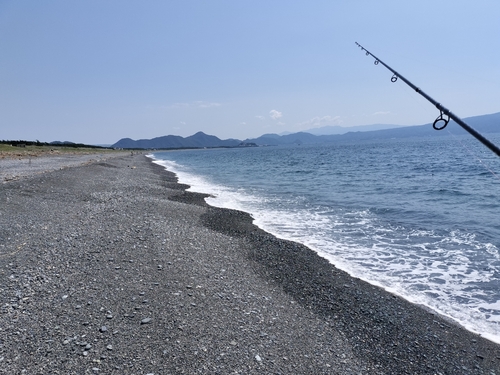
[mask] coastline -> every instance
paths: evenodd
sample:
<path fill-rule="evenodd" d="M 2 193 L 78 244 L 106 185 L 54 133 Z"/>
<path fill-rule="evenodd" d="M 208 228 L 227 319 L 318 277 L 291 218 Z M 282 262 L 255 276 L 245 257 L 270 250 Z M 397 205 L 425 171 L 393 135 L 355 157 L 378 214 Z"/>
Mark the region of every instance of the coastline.
<path fill-rule="evenodd" d="M 130 153 L 124 152 L 76 152 L 72 153 L 67 151 L 63 153 L 50 152 L 35 154 L 8 154 L 2 155 L 0 152 L 0 182 L 6 182 L 34 175 L 40 173 L 44 173 L 59 169 L 88 164 L 101 161 L 120 156 L 128 155 Z"/>
<path fill-rule="evenodd" d="M 1 294 L 0 373 L 82 373 L 162 373 L 419 374 L 500 374 L 500 346 L 382 289 L 348 275 L 305 246 L 277 238 L 257 228 L 247 213 L 207 206 L 203 194 L 187 192 L 174 175 L 143 155 L 116 157 L 108 160 L 27 177 L 0 185 L 0 281 Z"/>

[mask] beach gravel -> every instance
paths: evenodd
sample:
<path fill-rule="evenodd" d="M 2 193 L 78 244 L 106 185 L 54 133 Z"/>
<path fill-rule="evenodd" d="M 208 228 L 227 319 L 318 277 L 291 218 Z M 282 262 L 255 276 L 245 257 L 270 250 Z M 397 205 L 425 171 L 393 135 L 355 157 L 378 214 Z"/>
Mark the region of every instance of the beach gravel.
<path fill-rule="evenodd" d="M 482 338 L 433 313 L 342 272 L 305 246 L 276 238 L 254 226 L 249 214 L 206 206 L 202 194 L 187 192 L 174 176 L 142 155 L 124 155 L 63 169 L 46 167 L 51 172 L 27 174 L 0 184 L 0 374 L 427 374 L 500 374 L 500 346 Z"/>

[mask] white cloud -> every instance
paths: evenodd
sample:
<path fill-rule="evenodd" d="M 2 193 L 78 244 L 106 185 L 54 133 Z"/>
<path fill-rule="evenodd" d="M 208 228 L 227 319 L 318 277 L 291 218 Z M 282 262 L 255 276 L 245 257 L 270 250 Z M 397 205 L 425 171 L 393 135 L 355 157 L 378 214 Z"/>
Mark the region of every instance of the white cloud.
<path fill-rule="evenodd" d="M 221 103 L 213 102 L 209 102 L 197 101 L 199 102 L 195 102 L 199 107 L 200 108 L 206 108 L 217 107 L 221 106 Z"/>
<path fill-rule="evenodd" d="M 269 114 L 272 119 L 275 120 L 276 120 L 282 117 L 282 112 L 280 112 L 276 110 L 272 109 L 274 110 L 271 110 Z"/>
<path fill-rule="evenodd" d="M 256 116 L 255 117 L 260 120 L 264 120 L 266 118 L 263 116 L 258 115 Z"/>
<path fill-rule="evenodd" d="M 343 122 L 340 116 L 335 116 L 333 117 L 328 115 L 326 116 L 317 116 L 307 121 L 301 123 L 298 125 L 302 128 L 311 128 L 324 126 L 329 125 L 341 125 Z"/>
<path fill-rule="evenodd" d="M 387 115 L 392 113 L 389 111 L 379 111 L 372 114 L 373 115 L 375 116 L 380 115 Z"/>

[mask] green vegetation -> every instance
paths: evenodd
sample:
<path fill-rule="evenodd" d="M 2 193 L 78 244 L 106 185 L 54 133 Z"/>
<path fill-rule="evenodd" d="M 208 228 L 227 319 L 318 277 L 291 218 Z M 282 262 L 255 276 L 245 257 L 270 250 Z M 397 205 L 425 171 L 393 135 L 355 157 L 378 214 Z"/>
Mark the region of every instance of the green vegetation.
<path fill-rule="evenodd" d="M 68 142 L 58 142 L 50 143 L 35 141 L 26 141 L 20 140 L 12 141 L 0 140 L 0 157 L 34 157 L 49 154 L 78 154 L 101 153 L 117 152 L 114 149 L 98 146 L 72 143 Z"/>

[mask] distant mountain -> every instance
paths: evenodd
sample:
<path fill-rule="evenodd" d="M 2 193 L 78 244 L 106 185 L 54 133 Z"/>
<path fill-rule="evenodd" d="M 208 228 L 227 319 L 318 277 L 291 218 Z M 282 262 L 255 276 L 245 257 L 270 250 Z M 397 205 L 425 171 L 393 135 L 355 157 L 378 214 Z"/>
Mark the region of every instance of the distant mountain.
<path fill-rule="evenodd" d="M 185 137 L 171 135 L 148 139 L 133 140 L 129 138 L 124 138 L 112 145 L 113 148 L 134 149 L 162 149 L 185 148 L 221 147 L 233 147 L 238 146 L 241 142 L 240 140 L 232 139 L 222 140 L 215 136 L 209 135 L 202 132 L 199 132 L 191 136 L 184 138 Z"/>
<path fill-rule="evenodd" d="M 446 135 L 450 134 L 445 131 L 438 131 L 434 130 L 431 123 L 430 124 L 411 126 L 404 126 L 380 130 L 348 132 L 344 134 L 324 135 L 315 136 L 309 133 L 296 133 L 280 136 L 268 134 L 254 139 L 248 139 L 244 142 L 251 142 L 262 145 L 310 144 L 313 143 L 323 143 L 339 141 L 350 141 L 376 139 L 405 138 L 414 137 L 433 137 Z M 471 117 L 464 119 L 465 122 L 482 134 L 493 133 L 500 133 L 500 113 Z M 453 130 L 453 134 L 466 134 L 465 130 L 453 121 L 450 121 L 448 127 Z"/>
<path fill-rule="evenodd" d="M 296 133 L 288 134 L 284 135 L 272 134 L 266 134 L 257 138 L 253 139 L 246 139 L 245 142 L 250 142 L 255 143 L 259 145 L 272 145 L 295 144 L 304 144 L 319 143 L 325 141 L 321 139 L 321 136 L 316 136 L 309 133 L 301 132 Z"/>
<path fill-rule="evenodd" d="M 365 125 L 349 127 L 335 126 L 325 126 L 317 128 L 313 128 L 303 131 L 315 135 L 337 135 L 344 134 L 349 132 L 362 131 L 371 131 L 389 129 L 404 127 L 400 125 L 380 124 L 375 124 L 371 125 Z"/>
<path fill-rule="evenodd" d="M 265 134 L 257 138 L 242 141 L 235 139 L 222 140 L 217 137 L 200 132 L 186 138 L 171 135 L 149 139 L 133 140 L 129 138 L 121 139 L 111 147 L 129 149 L 161 149 L 219 147 L 241 147 L 255 144 L 260 146 L 267 145 L 308 144 L 343 141 L 419 137 L 434 137 L 450 134 L 447 132 L 434 130 L 431 123 L 423 125 L 409 126 L 383 125 L 363 126 L 349 128 L 341 128 L 352 130 L 343 134 L 315 135 L 308 132 L 301 132 L 281 135 L 275 134 Z M 493 133 L 500 133 L 500 113 L 471 117 L 464 119 L 465 122 L 482 134 Z M 450 120 L 449 128 L 456 134 L 463 134 L 467 132 L 457 124 Z M 381 130 L 373 130 L 380 126 L 387 127 Z M 365 129 L 365 131 L 352 131 L 355 129 Z M 320 129 L 337 127 L 325 127 Z"/>

